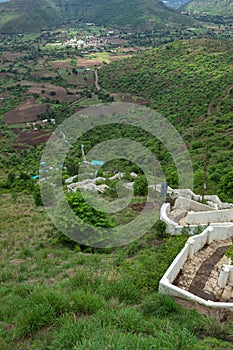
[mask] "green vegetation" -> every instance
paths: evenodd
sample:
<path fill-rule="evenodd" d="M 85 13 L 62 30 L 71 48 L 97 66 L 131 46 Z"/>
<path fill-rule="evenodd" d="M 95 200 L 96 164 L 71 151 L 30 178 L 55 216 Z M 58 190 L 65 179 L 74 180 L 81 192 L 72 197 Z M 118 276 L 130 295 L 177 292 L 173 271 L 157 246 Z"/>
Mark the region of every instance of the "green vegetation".
<path fill-rule="evenodd" d="M 165 224 L 159 221 L 140 239 L 122 247 L 99 249 L 76 243 L 57 230 L 49 219 L 43 207 L 37 178 L 40 173 L 49 178 L 53 174 L 53 185 L 48 181 L 41 182 L 48 207 L 53 207 L 54 197 L 52 190 L 58 184 L 57 163 L 53 168 L 40 164 L 44 144 L 53 130 L 76 111 L 86 106 L 114 100 L 145 104 L 157 109 L 170 120 L 181 133 L 189 149 L 195 171 L 195 190 L 201 192 L 206 144 L 208 144 L 207 193 L 220 193 L 222 200 L 232 200 L 232 166 L 231 162 L 232 142 L 232 43 L 212 40 L 189 40 L 171 43 L 175 39 L 203 36 L 214 37 L 216 26 L 182 29 L 179 14 L 169 11 L 160 13 L 159 23 L 154 16 L 154 9 L 168 10 L 161 4 L 145 2 L 145 13 L 149 3 L 150 15 L 146 19 L 154 18 L 150 30 L 137 31 L 143 18 L 144 8 L 140 1 L 124 3 L 120 1 L 105 13 L 101 7 L 106 1 L 93 1 L 88 11 L 88 21 L 110 22 L 113 10 L 115 15 L 114 24 L 125 23 L 124 28 L 105 28 L 68 22 L 57 30 L 24 35 L 5 35 L 1 37 L 0 58 L 0 152 L 0 252 L 0 349 L 74 350 L 137 349 L 188 350 L 233 349 L 233 333 L 232 314 L 222 311 L 213 312 L 199 305 L 198 309 L 203 315 L 192 309 L 198 306 L 182 301 L 183 305 L 193 308 L 183 308 L 180 301 L 158 294 L 159 281 L 188 238 L 187 228 L 180 236 L 170 237 L 165 230 Z M 68 204 L 82 220 L 95 226 L 98 233 L 103 228 L 124 225 L 135 219 L 144 208 L 147 192 L 147 181 L 139 166 L 124 159 L 114 159 L 99 169 L 98 176 L 104 176 L 109 187 L 103 195 L 105 199 L 111 201 L 118 197 L 119 181 L 108 179 L 118 171 L 124 172 L 126 181 L 134 182 L 134 196 L 128 206 L 119 212 L 107 214 L 94 209 L 85 201 L 80 192 L 67 194 Z M 164 171 L 168 184 L 175 188 L 178 184 L 177 172 L 171 156 L 160 141 L 136 127 L 113 124 L 96 128 L 78 139 L 66 156 L 62 175 L 63 181 L 78 172 L 82 157 L 80 145 L 84 143 L 86 153 L 99 142 L 118 137 L 131 138 L 154 152 Z M 6 31 L 28 31 L 36 19 L 35 31 L 60 22 L 61 16 L 67 4 L 67 12 L 85 18 L 69 1 L 56 1 L 60 8 L 54 6 L 54 1 L 13 1 L 0 7 L 1 20 Z M 85 52 L 69 42 L 76 36 L 82 40 L 89 36 L 99 42 L 97 48 L 87 47 Z M 98 60 L 108 62 L 127 56 L 129 50 L 132 57 L 128 60 L 107 64 L 98 70 L 100 90 L 96 87 L 94 73 Z M 69 225 L 74 223 L 64 217 L 64 203 L 60 201 L 57 215 L 62 224 Z M 135 54 L 135 46 L 159 48 Z M 61 132 L 57 138 L 69 143 L 69 139 Z M 224 33 L 215 35 L 222 38 L 231 32 L 222 28 Z M 165 19 L 169 26 L 155 31 L 153 27 L 162 28 Z M 124 19 L 124 11 L 129 13 L 127 24 Z M 20 17 L 17 5 L 25 10 Z M 174 26 L 174 15 L 179 23 L 178 27 Z M 13 5 L 16 12 L 5 10 Z M 136 181 L 131 172 L 138 174 Z M 232 257 L 232 247 L 227 254 Z M 31 15 L 31 21 L 24 22 Z"/>
<path fill-rule="evenodd" d="M 13 0 L 8 3 L 0 3 L 0 33 L 12 33 L 37 32 L 49 29 L 58 25 L 62 25 L 65 21 L 73 19 L 84 22 L 93 22 L 98 25 L 102 26 L 107 26 L 112 25 L 123 28 L 140 29 L 158 29 L 177 26 L 189 25 L 193 22 L 190 18 L 175 11 L 165 6 L 162 2 L 147 0 L 142 3 L 140 0 L 129 0 L 127 3 L 121 0 L 115 1 L 111 1 L 111 6 L 107 0 L 95 1 L 87 5 L 86 0 L 79 0 L 74 3 L 72 1 L 46 0 L 35 0 L 37 1 L 28 0 L 24 1 L 20 0 Z"/>
<path fill-rule="evenodd" d="M 176 236 L 158 240 L 155 228 L 143 238 L 125 247 L 112 250 L 92 250 L 75 245 L 63 241 L 47 218 L 43 208 L 35 206 L 31 197 L 20 194 L 17 199 L 5 194 L 1 205 L 1 216 L 0 241 L 1 253 L 0 294 L 1 298 L 0 317 L 0 342 L 2 350 L 14 349 L 19 350 L 27 348 L 38 349 L 105 349 L 109 347 L 120 350 L 131 349 L 181 349 L 188 350 L 233 349 L 232 340 L 233 324 L 229 321 L 223 322 L 199 315 L 196 311 L 185 309 L 177 304 L 170 297 L 157 294 L 158 282 L 166 269 L 185 243 L 187 236 Z"/>
<path fill-rule="evenodd" d="M 232 193 L 225 183 L 230 175 L 232 165 L 230 160 L 232 151 L 232 120 L 233 116 L 232 105 L 232 89 L 233 85 L 232 72 L 232 44 L 227 41 L 202 40 L 179 41 L 165 45 L 157 49 L 143 52 L 131 58 L 106 65 L 99 70 L 99 78 L 100 84 L 106 91 L 137 94 L 149 100 L 149 104 L 170 120 L 180 132 L 189 149 L 195 174 L 195 190 L 200 192 L 203 181 L 203 168 L 206 145 L 208 145 L 208 157 L 207 188 L 209 193 L 219 193 L 224 200 L 232 200 Z M 171 178 L 171 168 L 168 172 Z M 170 184 L 175 180 L 170 179 Z"/>
<path fill-rule="evenodd" d="M 223 16 L 231 18 L 233 14 L 233 4 L 231 0 L 204 0 L 206 1 L 200 0 L 193 0 L 187 4 L 185 8 L 190 11 L 193 12 L 203 13 L 213 15 Z"/>

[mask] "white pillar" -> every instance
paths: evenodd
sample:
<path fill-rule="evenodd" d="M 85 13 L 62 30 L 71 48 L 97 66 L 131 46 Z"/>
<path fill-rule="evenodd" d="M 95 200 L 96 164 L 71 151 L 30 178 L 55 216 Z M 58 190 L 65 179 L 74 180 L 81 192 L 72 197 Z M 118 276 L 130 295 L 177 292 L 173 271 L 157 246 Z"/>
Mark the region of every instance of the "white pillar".
<path fill-rule="evenodd" d="M 210 245 L 211 244 L 213 240 L 212 237 L 212 233 L 214 229 L 212 226 L 209 226 L 208 229 L 207 240 L 207 244 Z"/>
<path fill-rule="evenodd" d="M 194 255 L 194 243 L 195 243 L 194 239 L 190 239 L 189 244 L 189 250 L 188 254 L 190 259 L 192 259 Z"/>
<path fill-rule="evenodd" d="M 230 269 L 229 268 L 227 265 L 223 265 L 222 270 L 221 269 L 220 274 L 218 280 L 218 286 L 221 288 L 225 288 L 227 284 L 229 276 Z"/>

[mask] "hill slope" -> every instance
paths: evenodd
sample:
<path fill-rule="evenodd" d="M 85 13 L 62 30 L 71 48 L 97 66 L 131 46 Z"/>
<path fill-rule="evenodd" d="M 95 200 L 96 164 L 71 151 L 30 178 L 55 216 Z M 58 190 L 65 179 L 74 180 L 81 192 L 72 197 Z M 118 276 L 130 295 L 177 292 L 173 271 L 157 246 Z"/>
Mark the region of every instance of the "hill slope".
<path fill-rule="evenodd" d="M 187 4 L 185 8 L 190 11 L 192 12 L 205 13 L 211 15 L 219 15 L 228 17 L 233 15 L 233 4 L 232 0 L 193 0 Z"/>
<path fill-rule="evenodd" d="M 27 1 L 19 0 L 15 0 L 0 4 L 0 33 L 18 33 L 38 31 L 42 29 L 47 29 L 60 23 L 63 21 L 63 15 L 61 11 L 57 9 L 53 1 L 41 0 L 25 0 Z"/>
<path fill-rule="evenodd" d="M 223 175 L 231 171 L 232 166 L 231 162 L 233 143 L 232 139 L 233 101 L 233 81 L 232 66 L 233 56 L 232 52 L 233 44 L 229 42 L 210 40 L 192 40 L 176 42 L 153 50 L 144 52 L 132 58 L 112 63 L 99 70 L 99 80 L 100 86 L 110 92 L 132 93 L 146 98 L 151 101 L 151 105 L 168 118 L 181 133 L 189 148 L 196 176 L 201 176 L 205 154 L 206 143 L 209 147 L 209 175 L 210 192 L 215 192 Z M 197 184 L 196 190 L 201 191 Z"/>
<path fill-rule="evenodd" d="M 0 4 L 0 33 L 23 32 L 28 32 L 39 31 L 42 29 L 47 29 L 62 23 L 67 19 L 74 19 L 85 22 L 93 22 L 99 25 L 113 25 L 123 27 L 143 29 L 148 28 L 164 28 L 168 26 L 180 25 L 190 23 L 190 19 L 174 10 L 167 7 L 159 1 L 145 0 L 130 0 L 126 2 L 122 0 L 114 0 L 110 2 L 106 0 L 93 0 L 89 1 L 83 0 L 76 0 L 75 2 L 71 0 L 24 0 L 12 0 L 8 2 Z"/>

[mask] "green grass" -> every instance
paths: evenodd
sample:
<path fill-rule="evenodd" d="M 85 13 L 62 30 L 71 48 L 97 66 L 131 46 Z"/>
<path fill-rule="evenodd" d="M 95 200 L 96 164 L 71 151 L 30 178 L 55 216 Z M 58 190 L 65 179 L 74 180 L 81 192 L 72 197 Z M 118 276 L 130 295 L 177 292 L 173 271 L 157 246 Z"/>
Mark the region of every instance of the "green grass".
<path fill-rule="evenodd" d="M 233 330 L 232 322 L 222 323 L 200 315 L 196 311 L 184 309 L 171 298 L 156 293 L 159 280 L 175 256 L 183 246 L 187 238 L 186 236 L 164 238 L 159 246 L 152 244 L 157 233 L 153 230 L 143 238 L 123 248 L 108 250 L 80 251 L 79 246 L 63 243 L 56 238 L 57 234 L 42 208 L 35 207 L 31 196 L 21 194 L 16 198 L 3 194 L 0 206 L 0 219 L 3 224 L 0 229 L 1 269 L 0 278 L 1 282 L 0 291 L 1 304 L 0 309 L 0 345 L 2 350 L 23 350 L 27 348 L 35 349 L 64 350 L 96 349 L 100 350 L 111 349 L 121 350 L 130 349 L 183 349 L 201 349 L 205 350 L 216 349 L 233 349 L 230 341 Z"/>

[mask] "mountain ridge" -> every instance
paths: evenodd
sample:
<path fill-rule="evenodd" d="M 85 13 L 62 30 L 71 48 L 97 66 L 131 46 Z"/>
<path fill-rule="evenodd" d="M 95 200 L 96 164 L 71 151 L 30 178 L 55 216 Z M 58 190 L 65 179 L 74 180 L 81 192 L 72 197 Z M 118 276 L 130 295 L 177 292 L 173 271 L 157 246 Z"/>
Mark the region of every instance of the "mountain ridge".
<path fill-rule="evenodd" d="M 229 16 L 233 16 L 233 4 L 232 0 L 191 0 L 188 4 L 184 5 L 184 9 L 192 12 L 201 13 L 205 13 L 211 15 L 217 15 L 229 17 Z"/>
<path fill-rule="evenodd" d="M 123 0 L 114 0 L 110 3 L 106 0 L 93 0 L 89 1 L 83 0 L 34 0 L 11 0 L 7 2 L 0 3 L 0 33 L 11 33 L 32 32 L 49 29 L 61 24 L 70 19 L 75 19 L 81 22 L 93 22 L 98 25 L 109 26 L 117 26 L 127 28 L 135 28 L 140 30 L 158 28 L 162 29 L 170 26 L 190 24 L 192 20 L 187 16 L 183 15 L 177 11 L 168 7 L 158 0 L 129 0 L 126 2 Z"/>

